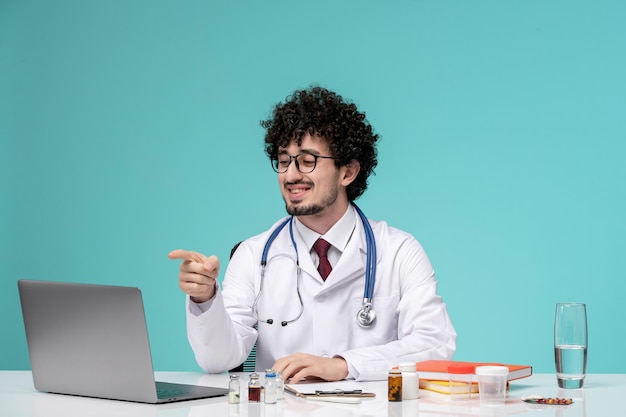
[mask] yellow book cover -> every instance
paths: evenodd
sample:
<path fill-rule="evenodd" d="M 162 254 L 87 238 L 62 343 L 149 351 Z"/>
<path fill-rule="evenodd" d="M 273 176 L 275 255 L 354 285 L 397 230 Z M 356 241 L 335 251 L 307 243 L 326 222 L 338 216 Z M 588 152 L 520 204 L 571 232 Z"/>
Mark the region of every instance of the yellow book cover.
<path fill-rule="evenodd" d="M 444 394 L 449 394 L 452 392 L 460 394 L 467 393 L 468 389 L 468 384 L 457 382 L 453 382 L 451 386 L 449 381 L 435 380 L 419 379 L 419 388 Z M 478 383 L 474 382 L 471 385 L 471 393 L 478 393 Z"/>

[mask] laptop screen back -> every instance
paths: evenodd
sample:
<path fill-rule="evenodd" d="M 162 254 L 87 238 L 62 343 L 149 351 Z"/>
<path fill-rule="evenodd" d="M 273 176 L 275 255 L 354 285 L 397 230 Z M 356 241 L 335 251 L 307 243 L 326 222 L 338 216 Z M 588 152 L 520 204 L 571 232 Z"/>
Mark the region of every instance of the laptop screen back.
<path fill-rule="evenodd" d="M 41 391 L 143 402 L 156 402 L 156 390 L 141 292 L 138 288 L 100 285 L 21 280 L 18 284 L 35 388 Z"/>

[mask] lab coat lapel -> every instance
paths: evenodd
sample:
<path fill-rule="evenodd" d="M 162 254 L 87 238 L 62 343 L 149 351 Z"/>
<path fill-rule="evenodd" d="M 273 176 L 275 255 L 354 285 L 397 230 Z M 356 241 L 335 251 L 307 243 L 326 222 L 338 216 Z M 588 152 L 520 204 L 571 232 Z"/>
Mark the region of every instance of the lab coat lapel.
<path fill-rule="evenodd" d="M 305 243 L 300 234 L 294 226 L 294 239 L 296 243 L 297 247 L 300 268 L 301 268 L 303 272 L 313 277 L 319 276 L 317 268 L 313 263 L 311 256 Z M 289 246 L 294 250 L 291 242 L 289 233 L 286 234 L 286 239 L 289 239 Z"/>
<path fill-rule="evenodd" d="M 319 273 L 316 266 L 313 263 L 310 253 L 305 251 L 305 252 L 300 254 L 300 266 L 303 272 L 313 277 L 318 277 L 321 281 L 321 277 L 319 277 Z M 304 242 L 302 242 L 302 246 L 298 247 L 304 247 Z"/>

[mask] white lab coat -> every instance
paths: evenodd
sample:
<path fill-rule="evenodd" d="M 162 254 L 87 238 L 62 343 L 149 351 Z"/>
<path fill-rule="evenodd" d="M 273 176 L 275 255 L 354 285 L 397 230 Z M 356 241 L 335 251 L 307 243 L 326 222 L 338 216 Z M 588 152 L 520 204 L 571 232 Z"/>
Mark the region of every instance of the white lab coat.
<path fill-rule="evenodd" d="M 273 324 L 258 322 L 251 308 L 260 287 L 260 264 L 262 252 L 270 233 L 283 219 L 266 232 L 244 241 L 239 247 L 227 267 L 222 290 L 218 290 L 214 298 L 200 306 L 187 300 L 187 327 L 189 340 L 199 365 L 208 373 L 222 372 L 243 363 L 257 340 L 257 370 L 270 369 L 277 359 L 298 352 L 331 357 L 338 355 L 348 361 L 349 377 L 359 380 L 385 379 L 390 368 L 401 362 L 451 358 L 456 348 L 456 334 L 442 300 L 436 293 L 437 285 L 432 267 L 422 247 L 412 236 L 381 221 L 370 221 L 377 245 L 377 268 L 373 304 L 376 315 L 375 324 L 369 328 L 361 328 L 355 319 L 362 305 L 365 279 L 366 241 L 362 223 L 358 219 L 353 235 L 339 261 L 325 282 L 321 278 L 297 229 L 293 228 L 301 269 L 300 291 L 304 306 L 302 317 L 283 328 L 281 321 L 294 319 L 301 312 L 297 294 L 296 253 L 290 238 L 288 225 L 281 231 L 270 248 L 264 282 L 257 309 L 260 320 L 273 319 Z"/>

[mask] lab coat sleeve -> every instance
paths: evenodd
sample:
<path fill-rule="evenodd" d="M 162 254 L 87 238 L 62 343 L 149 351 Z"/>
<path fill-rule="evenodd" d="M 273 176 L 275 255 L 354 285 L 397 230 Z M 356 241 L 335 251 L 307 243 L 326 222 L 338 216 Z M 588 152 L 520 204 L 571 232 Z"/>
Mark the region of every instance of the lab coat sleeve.
<path fill-rule="evenodd" d="M 252 349 L 257 337 L 257 332 L 253 325 L 257 322 L 250 307 L 252 303 L 254 295 L 251 275 L 253 270 L 250 266 L 253 255 L 252 250 L 245 244 L 241 244 L 228 265 L 224 280 L 224 291 L 217 286 L 215 296 L 210 300 L 201 304 L 196 304 L 187 297 L 186 308 L 188 339 L 198 364 L 206 373 L 220 373 L 233 368 L 244 362 Z"/>
<path fill-rule="evenodd" d="M 222 292 L 218 291 L 212 300 L 199 306 L 194 303 L 187 296 L 187 328 L 188 338 L 198 364 L 206 373 L 219 373 L 237 366 L 242 362 L 246 355 L 233 347 L 243 348 L 235 332 L 223 303 Z"/>
<path fill-rule="evenodd" d="M 352 349 L 337 355 L 346 359 L 349 369 L 349 377 L 359 380 L 378 380 L 386 378 L 388 370 L 402 362 L 415 362 L 432 359 L 451 359 L 456 347 L 456 335 L 442 298 L 437 295 L 437 284 L 432 266 L 420 244 L 414 238 L 410 237 L 400 243 L 396 251 L 386 252 L 384 261 L 383 276 L 377 276 L 377 284 L 382 290 L 399 289 L 400 297 L 397 307 L 398 322 L 397 327 L 398 339 L 382 345 Z"/>

